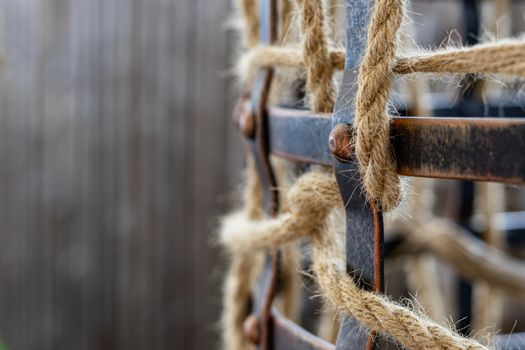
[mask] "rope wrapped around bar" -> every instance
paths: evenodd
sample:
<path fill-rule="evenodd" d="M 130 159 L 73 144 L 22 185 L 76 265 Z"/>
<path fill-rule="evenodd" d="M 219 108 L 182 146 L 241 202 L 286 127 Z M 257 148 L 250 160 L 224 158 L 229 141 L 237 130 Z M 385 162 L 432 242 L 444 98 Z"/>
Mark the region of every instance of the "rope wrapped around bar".
<path fill-rule="evenodd" d="M 453 47 L 445 48 L 434 51 L 420 51 L 410 55 L 405 54 L 397 56 L 392 64 L 393 73 L 402 75 L 417 73 L 458 74 L 496 74 L 521 77 L 525 77 L 525 40 L 505 39 L 494 42 L 478 44 L 468 47 Z M 243 55 L 240 59 L 238 65 L 238 72 L 241 80 L 246 81 L 252 77 L 258 69 L 272 67 L 295 68 L 305 66 L 302 51 L 294 47 L 257 45 Z M 346 54 L 344 50 L 329 50 L 329 63 L 336 70 L 343 70 Z"/>
<path fill-rule="evenodd" d="M 255 252 L 276 248 L 286 243 L 308 237 L 311 243 L 314 272 L 323 296 L 334 304 L 337 309 L 358 319 L 365 327 L 391 337 L 404 346 L 413 349 L 486 349 L 484 345 L 437 324 L 427 318 L 378 294 L 360 289 L 346 273 L 343 255 L 342 235 L 328 228 L 327 221 L 334 209 L 342 205 L 338 187 L 332 175 L 312 171 L 300 178 L 288 193 L 289 209 L 275 218 L 267 220 L 256 219 L 253 210 L 253 198 L 249 199 L 247 209 L 224 218 L 221 229 L 221 241 L 235 257 L 226 282 L 224 322 L 226 331 L 231 331 L 234 341 L 224 344 L 231 349 L 247 348 L 248 344 L 243 340 L 240 329 L 242 317 L 246 315 L 246 305 L 233 305 L 239 295 L 242 302 L 247 300 L 255 272 L 253 257 Z M 412 56 L 396 57 L 397 32 L 404 16 L 403 0 L 376 0 L 368 34 L 367 49 L 359 70 L 359 83 L 356 101 L 355 148 L 367 194 L 387 211 L 397 206 L 400 195 L 399 180 L 389 141 L 389 119 L 386 108 L 394 74 L 407 74 L 416 72 L 512 74 L 525 77 L 525 41 L 511 41 L 480 45 L 471 48 L 436 51 Z M 332 75 L 335 70 L 343 68 L 345 52 L 331 49 L 329 40 L 324 31 L 323 2 L 319 0 L 294 0 L 299 12 L 303 42 L 302 49 L 257 45 L 258 21 L 253 0 L 238 0 L 245 16 L 245 42 L 249 49 L 241 61 L 241 67 L 245 75 L 263 66 L 305 66 L 307 74 L 306 88 L 314 111 L 329 112 L 333 107 L 335 91 Z M 473 278 L 496 278 L 488 265 L 483 265 L 483 270 Z M 465 261 L 466 251 L 454 251 L 452 261 Z M 434 253 L 450 257 L 450 251 L 436 248 Z M 243 270 L 243 262 L 251 265 Z M 516 293 L 525 293 L 518 287 Z"/>
<path fill-rule="evenodd" d="M 335 179 L 333 174 L 310 172 L 299 178 L 287 194 L 289 211 L 275 218 L 262 221 L 250 219 L 243 211 L 231 214 L 223 220 L 220 232 L 221 243 L 234 255 L 248 255 L 263 250 L 270 250 L 292 241 L 308 237 L 312 246 L 312 256 L 315 275 L 323 296 L 336 306 L 339 311 L 353 316 L 369 329 L 391 337 L 402 345 L 412 349 L 486 349 L 488 348 L 472 339 L 464 338 L 455 332 L 432 321 L 425 316 L 398 304 L 379 294 L 361 290 L 346 273 L 343 249 L 344 235 L 333 230 L 327 229 L 326 221 L 334 209 L 343 205 Z"/>
<path fill-rule="evenodd" d="M 366 52 L 362 60 L 359 71 L 354 123 L 355 135 L 355 151 L 359 163 L 364 185 L 369 196 L 373 200 L 378 200 L 383 210 L 388 212 L 398 204 L 400 196 L 400 182 L 394 157 L 390 145 L 389 135 L 390 123 L 386 109 L 393 79 L 392 62 L 395 56 L 397 34 L 404 16 L 404 7 L 403 0 L 377 0 L 374 4 L 374 8 L 368 31 L 368 42 Z"/>
<path fill-rule="evenodd" d="M 452 48 L 396 57 L 397 33 L 404 17 L 404 7 L 403 0 L 376 0 L 368 33 L 368 46 L 359 70 L 359 83 L 356 101 L 355 138 L 355 148 L 365 188 L 370 198 L 379 202 L 385 212 L 396 207 L 400 199 L 400 184 L 389 140 L 389 120 L 386 109 L 394 74 L 427 73 L 445 74 L 460 73 L 496 74 L 525 77 L 525 43 L 523 39 L 509 40 L 477 45 L 467 48 Z M 273 66 L 295 67 L 306 66 L 307 82 L 306 89 L 311 97 L 313 111 L 329 112 L 333 105 L 333 84 L 331 76 L 335 70 L 344 68 L 345 51 L 329 50 L 329 43 L 326 35 L 322 33 L 323 23 L 322 1 L 296 0 L 301 14 L 301 30 L 305 38 L 302 51 L 292 47 L 258 46 L 247 52 L 239 62 L 240 77 L 248 80 L 258 68 Z"/>

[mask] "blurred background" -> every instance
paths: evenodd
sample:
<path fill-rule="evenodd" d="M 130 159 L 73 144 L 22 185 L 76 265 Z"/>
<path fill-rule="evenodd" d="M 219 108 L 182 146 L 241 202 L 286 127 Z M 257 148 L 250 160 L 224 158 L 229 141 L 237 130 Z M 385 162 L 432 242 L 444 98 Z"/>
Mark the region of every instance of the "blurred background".
<path fill-rule="evenodd" d="M 229 118 L 237 93 L 231 70 L 236 50 L 234 35 L 226 24 L 233 8 L 228 0 L 0 0 L 1 43 L 0 94 L 0 350 L 63 349 L 209 349 L 218 347 L 221 280 L 224 258 L 212 243 L 219 216 L 231 206 L 231 195 L 239 184 L 243 160 L 243 145 Z M 424 44 L 443 41 L 461 20 L 455 1 L 426 2 L 415 10 L 415 21 L 426 31 L 417 41 Z M 511 13 L 522 24 L 523 10 Z"/>
<path fill-rule="evenodd" d="M 220 272 L 217 251 L 210 248 L 210 235 L 240 174 L 242 147 L 230 121 L 230 110 L 236 94 L 226 74 L 231 43 L 224 22 L 231 8 L 226 0 L 2 0 L 0 9 L 3 64 L 0 68 L 0 335 L 5 349 L 207 349 L 216 347 L 218 313 L 220 309 Z"/>

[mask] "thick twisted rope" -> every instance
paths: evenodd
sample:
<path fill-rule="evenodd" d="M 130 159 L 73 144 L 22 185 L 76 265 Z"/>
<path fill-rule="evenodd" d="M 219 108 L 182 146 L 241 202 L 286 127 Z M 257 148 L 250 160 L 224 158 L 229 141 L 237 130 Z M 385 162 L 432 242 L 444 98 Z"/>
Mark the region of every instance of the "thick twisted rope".
<path fill-rule="evenodd" d="M 395 72 L 401 74 L 407 74 L 415 72 L 430 73 L 473 73 L 496 74 L 525 77 L 525 42 L 522 40 L 500 40 L 502 41 L 492 43 L 480 44 L 467 48 L 460 48 L 420 53 L 412 56 L 402 57 L 398 57 L 395 68 Z"/>
<path fill-rule="evenodd" d="M 341 204 L 338 189 L 332 177 L 315 173 L 300 179 L 290 192 L 290 211 L 274 219 L 266 221 L 253 220 L 246 212 L 229 217 L 223 222 L 222 241 L 235 255 L 229 277 L 236 283 L 226 283 L 225 304 L 225 318 L 237 338 L 231 348 L 240 348 L 248 344 L 240 338 L 239 325 L 247 313 L 246 306 L 232 305 L 249 299 L 249 287 L 254 275 L 253 269 L 239 263 L 250 262 L 256 250 L 271 249 L 306 236 L 311 239 L 315 273 L 323 294 L 341 310 L 356 317 L 364 326 L 392 337 L 403 345 L 411 348 L 454 349 L 484 349 L 482 345 L 473 340 L 464 338 L 451 330 L 434 323 L 427 318 L 374 293 L 361 290 L 346 273 L 339 236 L 332 230 L 327 229 L 326 222 L 334 206 Z M 368 46 L 359 71 L 359 83 L 356 102 L 356 154 L 359 161 L 365 187 L 370 198 L 378 201 L 384 210 L 392 209 L 399 201 L 400 192 L 395 163 L 389 147 L 389 120 L 386 107 L 394 73 L 406 74 L 415 72 L 454 73 L 472 72 L 525 75 L 524 59 L 525 42 L 498 43 L 466 49 L 430 53 L 407 57 L 395 57 L 397 31 L 403 18 L 403 2 L 399 0 L 376 0 L 368 35 Z M 258 47 L 258 21 L 253 0 L 239 0 L 246 22 L 245 46 L 253 48 L 246 60 L 250 66 L 280 65 L 297 66 L 304 65 L 307 71 L 307 92 L 311 94 L 312 107 L 315 111 L 326 112 L 331 110 L 335 96 L 332 79 L 333 70 L 342 68 L 344 61 L 344 51 L 331 51 L 324 30 L 323 8 L 320 0 L 295 0 L 301 14 L 301 27 L 304 39 L 302 51 L 285 48 Z"/>
<path fill-rule="evenodd" d="M 332 257 L 341 249 L 336 236 L 327 232 L 321 232 L 313 238 L 313 250 L 314 262 L 313 266 L 319 285 L 325 296 L 341 310 L 355 317 L 363 326 L 392 338 L 409 349 L 489 349 L 473 339 L 464 338 L 457 333 L 432 321 L 426 317 L 396 303 L 381 295 L 360 289 L 345 272 L 345 265 L 343 260 L 335 261 Z"/>
<path fill-rule="evenodd" d="M 326 228 L 327 220 L 334 207 L 343 207 L 338 188 L 333 175 L 311 172 L 302 176 L 288 192 L 289 211 L 273 219 L 265 220 L 262 224 L 238 213 L 223 220 L 220 239 L 222 243 L 234 254 L 249 254 L 257 251 L 274 248 L 303 237 L 309 237 L 311 241 L 315 276 L 323 295 L 341 311 L 358 319 L 365 327 L 391 337 L 401 344 L 411 349 L 486 349 L 486 347 L 472 339 L 465 338 L 453 331 L 435 323 L 424 316 L 398 304 L 381 295 L 360 289 L 346 273 L 345 268 L 343 246 L 344 236 Z M 250 237 L 252 244 L 246 241 L 243 237 Z M 291 230 L 300 233 L 290 235 Z"/>
<path fill-rule="evenodd" d="M 336 95 L 335 88 L 332 79 L 334 68 L 331 63 L 331 59 L 329 51 L 329 40 L 325 26 L 324 14 L 325 12 L 323 1 L 300 0 L 295 0 L 300 13 L 300 27 L 303 34 L 303 43 L 302 58 L 307 70 L 306 90 L 311 93 L 311 103 L 312 109 L 316 112 L 331 112 L 335 101 Z"/>
<path fill-rule="evenodd" d="M 401 25 L 404 15 L 404 5 L 403 0 L 377 0 L 375 4 L 368 31 L 368 42 L 366 51 L 360 66 L 358 80 L 358 89 L 356 95 L 354 129 L 355 127 L 355 151 L 359 163 L 364 185 L 370 198 L 379 201 L 383 210 L 388 211 L 398 204 L 400 196 L 400 181 L 397 172 L 395 160 L 390 147 L 389 132 L 390 121 L 386 109 L 393 79 L 392 64 L 395 57 L 397 33 Z"/>
<path fill-rule="evenodd" d="M 504 41 L 472 47 L 423 53 L 411 56 L 396 57 L 396 36 L 404 16 L 403 0 L 377 0 L 374 5 L 374 9 L 368 31 L 368 40 L 366 52 L 359 69 L 359 84 L 356 101 L 355 138 L 356 155 L 359 162 L 365 188 L 370 198 L 379 202 L 383 210 L 388 211 L 398 204 L 400 197 L 400 183 L 397 174 L 395 160 L 390 148 L 389 135 L 389 120 L 386 110 L 394 73 L 405 74 L 418 72 L 431 73 L 475 73 L 525 76 L 525 41 Z M 335 69 L 341 69 L 344 64 L 344 51 L 329 51 L 329 40 L 325 32 L 323 1 L 295 0 L 300 14 L 300 25 L 303 36 L 303 51 L 284 47 L 256 47 L 249 51 L 240 64 L 242 75 L 249 75 L 253 67 L 280 65 L 293 67 L 304 65 L 307 72 L 307 81 L 306 88 L 311 96 L 313 110 L 317 112 L 329 112 L 332 108 L 335 98 L 335 90 L 332 80 L 332 75 Z"/>
<path fill-rule="evenodd" d="M 495 42 L 479 44 L 468 47 L 453 47 L 427 52 L 420 52 L 410 56 L 406 55 L 397 56 L 392 64 L 392 71 L 396 74 L 428 73 L 443 74 L 492 74 L 525 77 L 525 41 L 508 39 Z M 281 46 L 268 46 L 258 45 L 244 54 L 239 61 L 238 70 L 241 80 L 248 80 L 260 68 L 276 67 L 290 68 L 305 67 L 304 58 L 301 50 L 293 47 Z M 329 64 L 336 70 L 343 70 L 345 61 L 345 50 L 329 50 Z"/>

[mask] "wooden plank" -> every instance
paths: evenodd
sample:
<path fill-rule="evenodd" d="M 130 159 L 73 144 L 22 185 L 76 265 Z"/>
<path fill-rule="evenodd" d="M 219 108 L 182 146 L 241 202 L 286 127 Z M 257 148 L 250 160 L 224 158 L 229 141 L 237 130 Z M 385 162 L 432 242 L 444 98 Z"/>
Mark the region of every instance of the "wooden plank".
<path fill-rule="evenodd" d="M 238 144 L 238 137 L 230 122 L 230 112 L 234 95 L 222 73 L 229 69 L 228 56 L 232 49 L 227 32 L 220 29 L 229 12 L 228 1 L 44 0 L 4 1 L 0 5 L 5 63 L 0 69 L 0 310 L 0 337 L 9 349 L 130 349 L 215 348 L 218 334 L 214 325 L 219 317 L 221 283 L 217 266 L 218 253 L 209 247 L 209 235 L 214 229 L 215 217 L 226 209 L 228 201 L 223 195 L 235 187 L 239 179 L 242 151 Z"/>

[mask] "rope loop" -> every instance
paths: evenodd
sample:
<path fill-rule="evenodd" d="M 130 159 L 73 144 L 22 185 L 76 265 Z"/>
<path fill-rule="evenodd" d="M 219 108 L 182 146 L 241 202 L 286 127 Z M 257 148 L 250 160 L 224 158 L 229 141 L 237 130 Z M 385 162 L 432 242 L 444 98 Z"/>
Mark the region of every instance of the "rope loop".
<path fill-rule="evenodd" d="M 261 219 L 261 188 L 254 174 L 250 174 L 245 199 L 245 208 L 226 217 L 222 223 L 220 241 L 234 257 L 225 285 L 224 327 L 226 336 L 232 338 L 224 344 L 230 349 L 252 349 L 242 335 L 242 322 L 246 317 L 251 286 L 260 267 L 260 251 L 269 250 L 302 239 L 307 239 L 311 245 L 313 267 L 322 295 L 344 313 L 352 315 L 370 330 L 389 336 L 403 346 L 413 349 L 489 349 L 477 341 L 463 337 L 453 330 L 435 323 L 427 317 L 378 294 L 360 289 L 346 273 L 344 257 L 344 236 L 331 226 L 334 209 L 343 205 L 337 184 L 332 174 L 313 171 L 300 177 L 288 192 L 288 209 L 275 218 Z M 358 84 L 355 103 L 354 144 L 365 189 L 369 198 L 379 203 L 384 211 L 392 210 L 400 201 L 401 191 L 395 158 L 390 145 L 390 121 L 387 106 L 395 74 L 426 73 L 476 73 L 514 75 L 525 78 L 525 40 L 509 40 L 463 48 L 448 49 L 401 57 L 396 56 L 397 35 L 404 17 L 404 0 L 375 0 L 368 32 L 366 51 L 359 68 Z M 299 14 L 299 25 L 302 35 L 302 48 L 267 46 L 261 46 L 258 38 L 259 20 L 256 0 L 237 0 L 244 20 L 244 43 L 248 50 L 241 60 L 241 75 L 246 79 L 256 68 L 277 66 L 305 68 L 306 74 L 306 90 L 314 112 L 331 112 L 336 98 L 333 72 L 344 67 L 345 51 L 333 50 L 328 33 L 325 0 L 293 0 Z M 465 247 L 471 243 L 450 234 L 451 228 L 434 223 L 419 226 L 423 232 L 439 236 L 439 240 L 417 237 L 411 234 L 406 237 L 452 263 L 463 273 L 467 270 L 471 277 L 479 279 L 489 274 L 497 286 L 525 296 L 525 274 L 521 273 L 525 268 L 509 257 L 503 258 L 513 272 L 505 271 L 504 276 L 491 263 L 482 265 L 476 271 L 470 268 L 479 257 L 469 253 Z M 489 261 L 501 260 L 501 254 L 485 249 L 484 253 Z"/>

